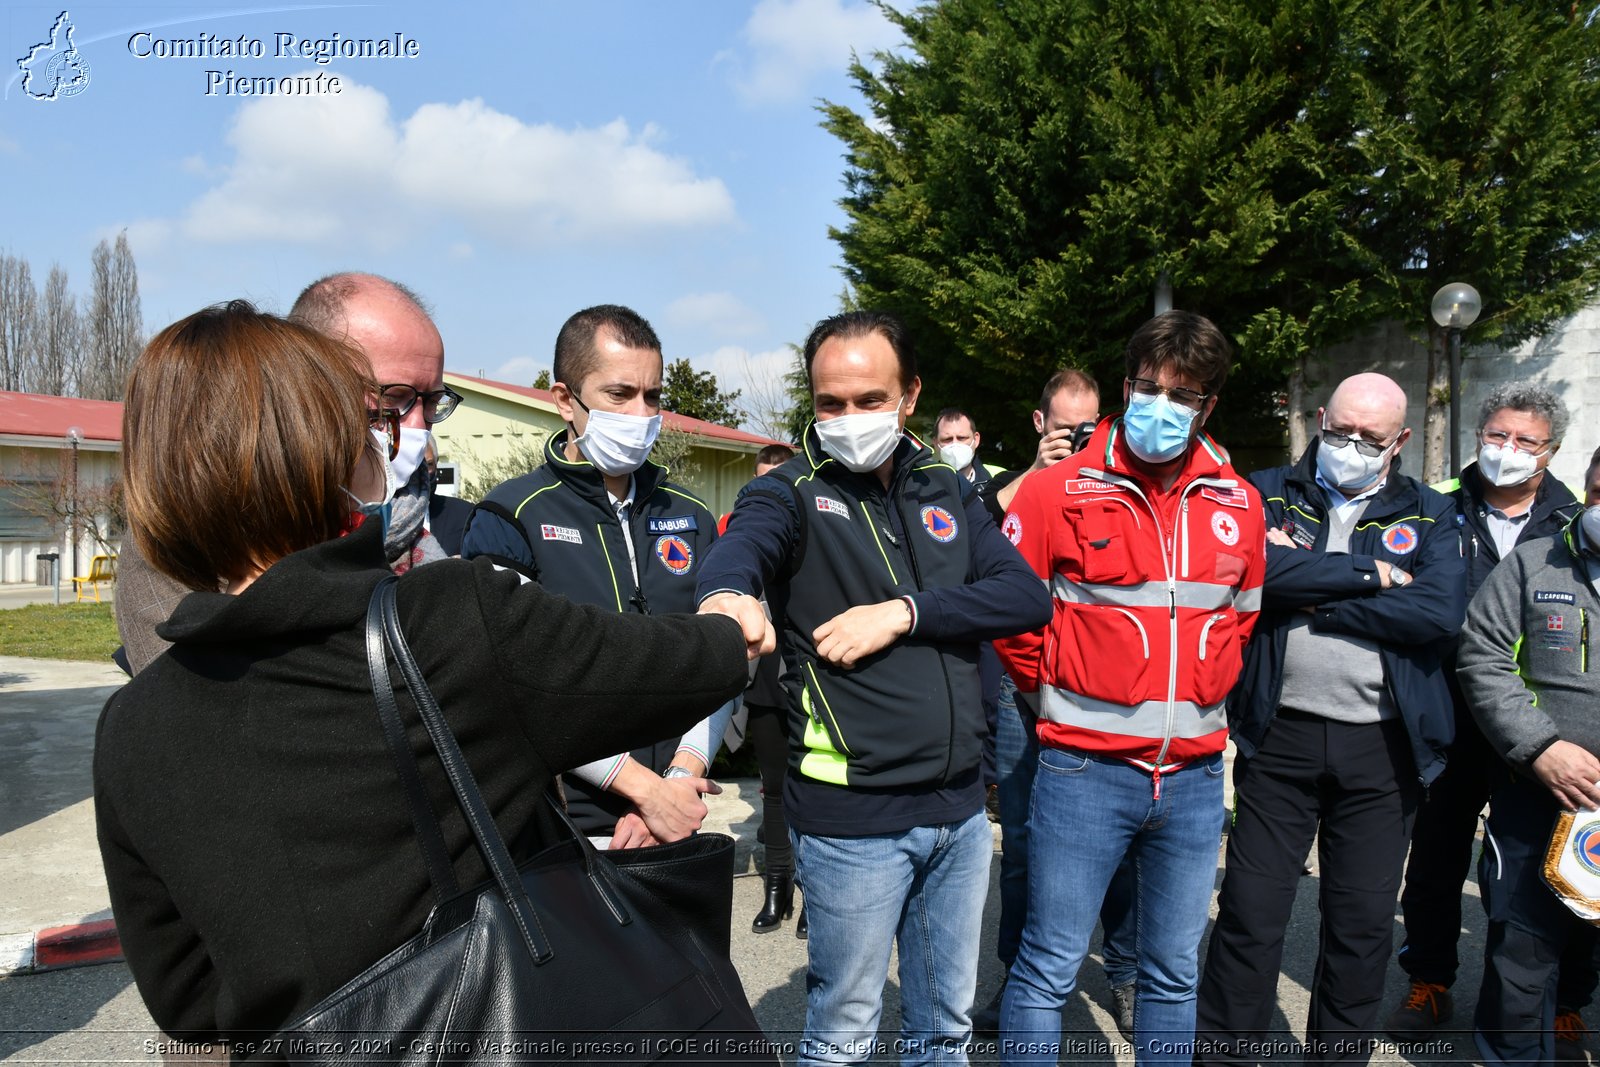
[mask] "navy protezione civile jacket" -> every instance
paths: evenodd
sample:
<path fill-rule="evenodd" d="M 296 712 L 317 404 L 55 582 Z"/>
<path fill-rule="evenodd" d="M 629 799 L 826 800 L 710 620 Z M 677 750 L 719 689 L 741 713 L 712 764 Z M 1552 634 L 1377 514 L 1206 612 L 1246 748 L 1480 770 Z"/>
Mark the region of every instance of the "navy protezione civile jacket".
<path fill-rule="evenodd" d="M 825 453 L 812 426 L 800 455 L 752 484 L 742 496 L 699 584 L 700 597 L 721 590 L 766 594 L 783 631 L 782 646 L 789 671 L 791 768 L 804 778 L 846 788 L 891 789 L 950 783 L 975 772 L 986 729 L 978 676 L 979 642 L 1042 626 L 1051 608 L 1046 591 L 989 516 L 972 487 L 909 433 L 898 445 L 887 489 L 874 473 L 854 473 Z M 907 597 L 913 614 L 912 632 L 848 669 L 829 664 L 817 654 L 813 630 L 853 606 L 884 602 Z"/>
<path fill-rule="evenodd" d="M 1454 715 L 1446 675 L 1446 659 L 1464 619 L 1466 572 L 1454 501 L 1400 473 L 1398 457 L 1391 467 L 1386 485 L 1369 503 L 1351 535 L 1348 555 L 1327 553 L 1329 499 L 1315 478 L 1317 439 L 1296 464 L 1257 472 L 1248 477 L 1263 497 L 1268 527 L 1281 529 L 1295 541 L 1293 549 L 1269 543 L 1261 615 L 1246 653 L 1241 679 L 1227 701 L 1230 730 L 1241 753 L 1250 757 L 1258 748 L 1279 708 L 1288 631 L 1296 613 L 1313 606 L 1312 631 L 1355 635 L 1378 643 L 1386 682 L 1407 730 L 1419 780 L 1430 784 L 1444 768 L 1444 753 L 1454 736 Z M 1380 559 L 1412 575 L 1411 583 L 1384 590 L 1376 565 Z"/>
<path fill-rule="evenodd" d="M 693 612 L 696 579 L 708 548 L 717 536 L 716 519 L 700 500 L 666 479 L 667 469 L 647 461 L 634 475 L 634 502 L 628 523 L 637 563 L 637 578 L 630 567 L 628 545 L 599 470 L 585 460 L 573 461 L 566 457 L 566 431 L 547 440 L 544 466 L 496 487 L 473 512 L 461 544 L 463 558 L 485 557 L 528 576 L 549 591 L 574 601 L 624 613 L 659 614 Z M 617 819 L 629 809 L 628 800 L 570 774 L 562 777 L 570 812 L 581 829 L 590 834 L 609 834 Z M 680 746 L 675 733 L 629 754 L 658 774 L 665 769 Z M 695 752 L 709 766 L 720 738 L 710 738 L 708 752 Z"/>

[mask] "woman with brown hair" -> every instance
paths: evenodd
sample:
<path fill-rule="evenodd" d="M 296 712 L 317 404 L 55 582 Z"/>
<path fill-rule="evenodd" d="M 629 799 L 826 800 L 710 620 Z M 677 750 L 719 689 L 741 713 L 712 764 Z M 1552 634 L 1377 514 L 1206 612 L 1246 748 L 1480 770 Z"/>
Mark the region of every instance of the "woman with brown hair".
<path fill-rule="evenodd" d="M 109 700 L 99 723 L 94 772 L 98 837 L 126 959 L 156 1024 L 181 1039 L 228 1042 L 239 1056 L 419 931 L 434 899 L 404 792 L 385 742 L 366 669 L 364 624 L 371 592 L 387 572 L 382 552 L 383 463 L 369 428 L 372 384 L 364 357 L 341 343 L 237 301 L 194 314 L 157 334 L 131 371 L 125 404 L 123 472 L 131 527 L 150 565 L 194 588 L 159 631 L 174 646 Z M 514 859 L 523 860 L 557 837 L 543 798 L 556 772 L 684 729 L 744 687 L 746 652 L 764 641 L 717 617 L 619 615 L 572 604 L 483 561 L 448 560 L 405 573 L 397 584 L 400 622 L 422 671 L 446 715 Z M 423 769 L 460 885 L 480 884 L 488 875 L 441 771 L 424 760 Z"/>

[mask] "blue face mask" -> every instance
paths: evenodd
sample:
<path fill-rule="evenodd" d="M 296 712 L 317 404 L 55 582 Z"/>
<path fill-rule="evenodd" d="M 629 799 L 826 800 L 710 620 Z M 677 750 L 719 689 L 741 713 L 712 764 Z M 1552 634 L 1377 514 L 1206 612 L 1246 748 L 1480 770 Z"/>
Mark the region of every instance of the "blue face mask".
<path fill-rule="evenodd" d="M 1199 411 L 1172 403 L 1165 395 L 1150 396 L 1132 393 L 1122 419 L 1128 446 L 1139 459 L 1150 464 L 1166 463 L 1180 456 L 1189 446 L 1190 432 Z"/>
<path fill-rule="evenodd" d="M 392 509 L 392 499 L 386 499 L 379 501 L 365 502 L 345 488 L 346 493 L 356 505 L 352 511 L 369 519 L 375 517 L 379 519 L 384 536 L 387 537 Z"/>

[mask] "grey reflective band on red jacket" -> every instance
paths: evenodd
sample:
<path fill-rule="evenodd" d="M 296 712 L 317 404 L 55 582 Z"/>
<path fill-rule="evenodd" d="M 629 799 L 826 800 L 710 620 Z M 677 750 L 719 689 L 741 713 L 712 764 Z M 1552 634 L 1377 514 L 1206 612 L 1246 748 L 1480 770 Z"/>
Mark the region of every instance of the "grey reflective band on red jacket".
<path fill-rule="evenodd" d="M 1169 703 L 1165 700 L 1149 700 L 1130 706 L 1096 699 L 1044 684 L 1040 689 L 1040 719 L 1085 730 L 1154 739 L 1165 737 Z M 1184 739 L 1207 736 L 1226 727 L 1223 701 L 1208 707 L 1179 699 L 1173 703 L 1175 730 L 1171 737 Z"/>
<path fill-rule="evenodd" d="M 1168 608 L 1170 603 L 1167 581 L 1153 580 L 1131 585 L 1075 582 L 1061 575 L 1055 575 L 1051 583 L 1052 595 L 1058 600 L 1071 603 L 1128 607 Z M 1209 611 L 1231 606 L 1240 612 L 1259 611 L 1261 602 L 1261 588 L 1236 592 L 1235 587 L 1206 582 L 1176 581 L 1174 585 L 1176 607 Z"/>

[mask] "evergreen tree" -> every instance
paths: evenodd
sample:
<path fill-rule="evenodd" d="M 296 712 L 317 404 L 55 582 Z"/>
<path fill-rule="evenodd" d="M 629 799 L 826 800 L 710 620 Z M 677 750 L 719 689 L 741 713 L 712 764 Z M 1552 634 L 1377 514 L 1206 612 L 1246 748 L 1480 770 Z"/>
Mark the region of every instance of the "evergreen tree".
<path fill-rule="evenodd" d="M 944 0 L 903 14 L 884 9 L 906 32 L 906 49 L 852 69 L 872 114 L 828 104 L 824 124 L 847 145 L 842 250 L 854 303 L 902 313 L 917 339 L 930 406 L 958 399 L 1002 442 L 1002 459 L 1025 459 L 1027 412 L 1042 380 L 1064 363 L 1090 370 L 1107 388 L 1107 410 L 1119 406 L 1122 344 L 1149 312 L 1157 279 L 1170 279 L 1177 305 L 1212 316 L 1239 344 L 1239 359 L 1214 423 L 1231 447 L 1277 449 L 1284 405 L 1296 411 L 1305 357 L 1388 318 L 1422 326 L 1432 291 L 1454 274 L 1479 286 L 1490 307 L 1478 336 L 1523 337 L 1576 307 L 1594 291 L 1592 235 L 1600 212 L 1596 34 L 1583 13 L 1536 2 L 1293 0 L 1266 6 L 1228 0 L 1184 7 L 1145 0 Z"/>
<path fill-rule="evenodd" d="M 688 359 L 680 358 L 667 363 L 664 371 L 661 404 L 662 410 L 730 427 L 737 427 L 746 417 L 746 413 L 736 406 L 741 393 L 738 389 L 728 394 L 721 391 L 713 373 L 694 370 Z"/>

